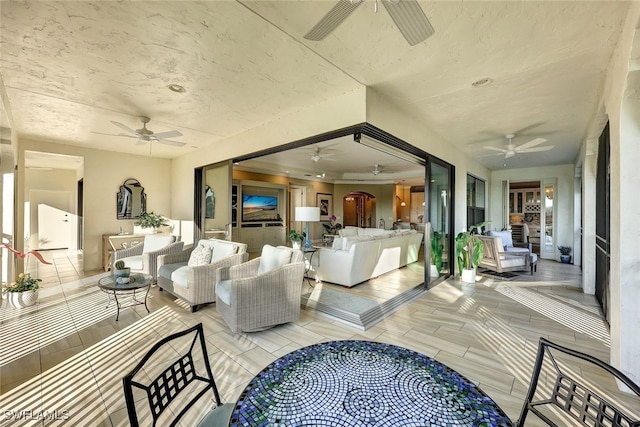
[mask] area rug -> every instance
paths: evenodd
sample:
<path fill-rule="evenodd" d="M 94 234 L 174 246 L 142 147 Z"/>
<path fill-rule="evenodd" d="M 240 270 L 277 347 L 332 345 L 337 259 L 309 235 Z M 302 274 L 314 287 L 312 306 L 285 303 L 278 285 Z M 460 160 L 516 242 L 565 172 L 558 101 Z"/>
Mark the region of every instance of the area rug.
<path fill-rule="evenodd" d="M 503 280 L 512 280 L 517 277 L 519 276 L 519 274 L 511 272 L 504 272 L 500 273 L 485 269 L 479 269 L 477 274 L 490 276 L 494 278 L 499 278 Z"/>
<path fill-rule="evenodd" d="M 347 291 L 339 291 L 317 287 L 313 292 L 302 295 L 302 307 L 312 309 L 328 315 L 363 330 L 367 329 L 408 303 L 426 292 L 423 285 L 421 284 L 395 297 L 380 303 L 372 300 L 351 294 Z"/>

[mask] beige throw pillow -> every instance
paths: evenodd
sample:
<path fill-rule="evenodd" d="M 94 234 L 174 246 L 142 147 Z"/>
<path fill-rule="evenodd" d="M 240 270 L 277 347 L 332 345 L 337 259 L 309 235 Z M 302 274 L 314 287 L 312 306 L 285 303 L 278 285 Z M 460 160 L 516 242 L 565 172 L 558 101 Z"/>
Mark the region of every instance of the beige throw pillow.
<path fill-rule="evenodd" d="M 205 265 L 210 263 L 212 255 L 212 248 L 204 245 L 198 245 L 191 253 L 190 257 L 188 261 L 188 266 L 192 266 Z"/>
<path fill-rule="evenodd" d="M 258 272 L 258 274 L 262 274 L 286 264 L 290 262 L 292 254 L 292 250 L 284 247 L 274 247 L 270 245 L 265 245 L 262 250 Z"/>

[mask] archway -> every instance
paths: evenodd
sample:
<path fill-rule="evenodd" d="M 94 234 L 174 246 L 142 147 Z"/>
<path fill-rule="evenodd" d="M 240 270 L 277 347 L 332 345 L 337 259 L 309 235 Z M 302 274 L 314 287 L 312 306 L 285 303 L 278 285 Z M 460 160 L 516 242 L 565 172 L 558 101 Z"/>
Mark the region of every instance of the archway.
<path fill-rule="evenodd" d="M 371 227 L 375 227 L 376 209 L 376 196 L 366 192 L 358 192 L 351 192 L 343 197 L 343 206 L 344 226 Z"/>

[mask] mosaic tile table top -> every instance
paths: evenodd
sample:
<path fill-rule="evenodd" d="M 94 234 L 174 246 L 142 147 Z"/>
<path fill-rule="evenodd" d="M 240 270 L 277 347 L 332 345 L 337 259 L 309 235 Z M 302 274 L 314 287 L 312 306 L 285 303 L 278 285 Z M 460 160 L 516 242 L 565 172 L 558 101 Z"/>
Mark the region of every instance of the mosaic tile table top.
<path fill-rule="evenodd" d="M 405 348 L 382 343 L 363 341 L 332 341 L 299 349 L 276 360 L 260 372 L 243 391 L 233 411 L 229 426 L 452 426 L 512 426 L 511 422 L 497 404 L 472 383 L 456 372 L 429 357 Z"/>

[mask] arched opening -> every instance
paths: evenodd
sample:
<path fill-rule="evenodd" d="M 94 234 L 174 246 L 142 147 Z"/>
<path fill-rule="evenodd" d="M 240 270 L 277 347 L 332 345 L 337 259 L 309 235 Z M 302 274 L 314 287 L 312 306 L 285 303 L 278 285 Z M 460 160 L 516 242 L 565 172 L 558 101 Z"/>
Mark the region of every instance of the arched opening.
<path fill-rule="evenodd" d="M 355 192 L 350 192 L 343 197 L 343 204 L 344 226 L 352 226 L 368 228 L 375 227 L 376 209 L 376 197 L 370 193 L 357 191 Z"/>

